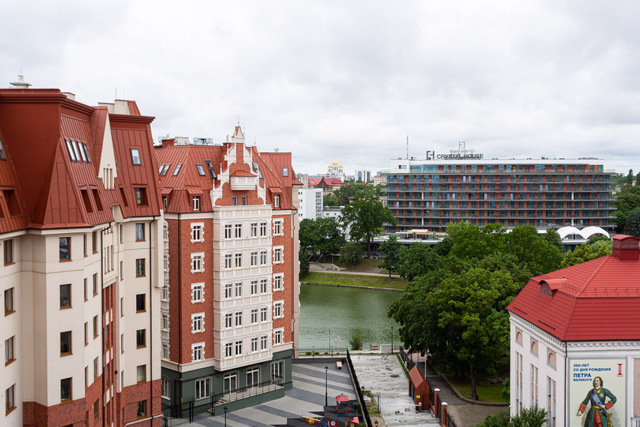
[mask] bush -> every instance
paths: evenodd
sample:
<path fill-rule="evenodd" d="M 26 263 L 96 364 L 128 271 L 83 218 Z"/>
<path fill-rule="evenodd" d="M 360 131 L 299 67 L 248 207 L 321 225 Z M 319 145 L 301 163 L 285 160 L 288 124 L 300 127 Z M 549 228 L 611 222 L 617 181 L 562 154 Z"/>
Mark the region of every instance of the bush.
<path fill-rule="evenodd" d="M 351 345 L 352 350 L 361 350 L 363 345 L 363 340 L 361 336 L 357 333 L 353 333 L 349 341 L 350 347 Z"/>

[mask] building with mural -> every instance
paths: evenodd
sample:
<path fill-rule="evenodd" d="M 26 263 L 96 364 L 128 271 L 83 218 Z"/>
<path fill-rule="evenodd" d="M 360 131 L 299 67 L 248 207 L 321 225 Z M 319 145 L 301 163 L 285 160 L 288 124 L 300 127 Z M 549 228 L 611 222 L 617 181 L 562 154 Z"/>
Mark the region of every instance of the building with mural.
<path fill-rule="evenodd" d="M 610 230 L 614 227 L 611 200 L 611 175 L 605 172 L 603 162 L 593 158 L 571 159 L 484 159 L 483 155 L 461 150 L 446 155 L 427 150 L 425 159 L 392 159 L 390 168 L 382 172 L 386 177 L 387 203 L 397 221 L 397 225 L 387 231 L 405 231 L 413 229 L 424 228 L 434 231 L 445 231 L 447 223 L 464 221 L 478 226 L 501 224 L 508 228 L 524 225 L 530 225 L 540 228 L 558 228 L 564 226 L 584 227 L 595 226 Z"/>
<path fill-rule="evenodd" d="M 535 405 L 550 411 L 550 426 L 575 426 L 592 425 L 599 420 L 605 427 L 609 418 L 613 426 L 638 426 L 640 422 L 640 261 L 638 237 L 613 236 L 613 254 L 537 277 L 532 278 L 509 306 L 511 341 L 510 403 L 511 415 Z"/>
<path fill-rule="evenodd" d="M 197 412 L 212 409 L 219 415 L 225 406 L 232 410 L 283 396 L 284 390 L 291 387 L 291 362 L 298 345 L 299 293 L 298 190 L 302 185 L 295 177 L 291 162 L 291 153 L 260 153 L 256 147 L 247 146 L 239 125 L 230 140 L 220 144 L 183 144 L 167 138 L 155 149 L 159 170 L 162 198 L 168 230 L 169 258 L 166 267 L 167 295 L 162 307 L 162 386 L 163 406 L 172 411 L 192 405 Z"/>
<path fill-rule="evenodd" d="M 77 102 L 74 95 L 54 89 L 0 89 L 0 248 L 4 260 L 0 264 L 0 296 L 4 309 L 0 322 L 0 345 L 5 360 L 0 366 L 0 395 L 6 410 L 0 412 L 0 426 L 124 425 L 135 421 L 139 425 L 161 425 L 160 388 L 160 306 L 163 236 L 158 176 L 150 128 L 153 118 L 141 115 L 135 102 L 122 100 L 93 107 Z"/>

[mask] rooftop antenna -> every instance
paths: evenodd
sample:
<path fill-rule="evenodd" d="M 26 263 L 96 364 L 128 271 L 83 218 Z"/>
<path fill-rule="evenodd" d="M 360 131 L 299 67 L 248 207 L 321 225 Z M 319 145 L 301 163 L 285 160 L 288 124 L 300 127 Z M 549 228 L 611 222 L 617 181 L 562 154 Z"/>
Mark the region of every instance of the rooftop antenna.
<path fill-rule="evenodd" d="M 15 88 L 28 89 L 32 85 L 31 84 L 24 81 L 24 77 L 21 73 L 18 76 L 18 81 L 16 82 L 10 82 L 10 85 L 14 87 Z M 22 71 L 19 72 L 22 73 Z"/>
<path fill-rule="evenodd" d="M 409 159 L 409 141 L 408 136 L 407 134 L 406 150 L 406 158 Z"/>

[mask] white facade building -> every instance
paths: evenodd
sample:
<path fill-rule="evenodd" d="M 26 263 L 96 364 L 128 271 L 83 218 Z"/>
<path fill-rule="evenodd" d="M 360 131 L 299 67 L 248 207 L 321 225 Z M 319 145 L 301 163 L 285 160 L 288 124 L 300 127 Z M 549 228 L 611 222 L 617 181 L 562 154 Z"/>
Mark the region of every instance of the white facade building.
<path fill-rule="evenodd" d="M 308 219 L 316 219 L 322 217 L 323 205 L 323 190 L 320 188 L 302 188 L 298 190 L 298 196 L 300 203 L 300 208 L 298 212 L 299 220 Z"/>

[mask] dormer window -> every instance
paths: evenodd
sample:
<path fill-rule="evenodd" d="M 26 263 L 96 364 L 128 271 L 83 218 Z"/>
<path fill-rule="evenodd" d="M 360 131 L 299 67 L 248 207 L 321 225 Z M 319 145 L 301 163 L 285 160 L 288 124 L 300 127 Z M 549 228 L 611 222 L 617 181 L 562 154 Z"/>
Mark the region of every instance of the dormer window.
<path fill-rule="evenodd" d="M 168 165 L 164 165 L 161 167 L 162 169 L 160 173 L 161 176 L 165 176 L 167 173 L 170 167 L 170 164 L 166 164 Z"/>
<path fill-rule="evenodd" d="M 135 165 L 141 165 L 140 151 L 137 149 L 132 148 L 131 150 L 131 154 L 132 164 Z"/>
<path fill-rule="evenodd" d="M 182 164 L 178 164 L 175 169 L 173 173 L 173 176 L 176 176 L 179 172 L 182 166 Z"/>
<path fill-rule="evenodd" d="M 280 204 L 280 199 L 279 195 L 274 195 L 273 202 L 274 200 L 274 206 L 275 208 L 279 208 Z"/>
<path fill-rule="evenodd" d="M 71 141 L 67 139 L 66 142 L 66 143 L 70 158 L 73 161 L 77 161 L 76 153 L 75 152 L 72 145 Z"/>
<path fill-rule="evenodd" d="M 88 147 L 86 143 L 81 143 L 84 149 L 86 156 L 88 162 L 92 162 L 89 152 Z"/>
<path fill-rule="evenodd" d="M 6 155 L 3 147 L 2 140 L 0 140 L 0 160 L 6 160 Z"/>
<path fill-rule="evenodd" d="M 205 176 L 205 171 L 203 165 L 199 164 L 196 164 L 197 170 L 199 175 L 201 176 Z"/>
<path fill-rule="evenodd" d="M 79 153 L 83 162 L 87 162 L 87 158 L 82 143 L 76 142 L 74 140 L 74 144 L 77 144 Z"/>
<path fill-rule="evenodd" d="M 283 168 L 282 169 L 282 176 L 284 177 L 288 177 L 289 175 L 289 169 L 285 167 Z"/>

